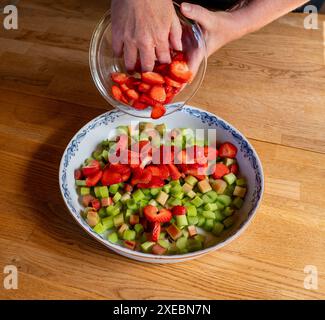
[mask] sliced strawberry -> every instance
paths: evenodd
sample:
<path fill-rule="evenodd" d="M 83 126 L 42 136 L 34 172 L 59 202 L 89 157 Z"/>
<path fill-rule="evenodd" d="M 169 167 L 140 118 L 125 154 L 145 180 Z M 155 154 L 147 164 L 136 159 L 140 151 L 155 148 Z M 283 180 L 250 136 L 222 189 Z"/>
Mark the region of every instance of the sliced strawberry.
<path fill-rule="evenodd" d="M 139 95 L 138 92 L 133 89 L 128 89 L 130 90 L 126 91 L 126 95 L 129 99 L 133 100 L 137 100 L 139 99 Z"/>
<path fill-rule="evenodd" d="M 131 89 L 124 83 L 125 84 L 121 84 L 120 87 L 122 93 L 125 93 L 129 90 Z"/>
<path fill-rule="evenodd" d="M 99 200 L 97 199 L 95 199 L 91 201 L 91 204 L 93 208 L 97 211 L 100 210 L 101 206 L 101 204 Z"/>
<path fill-rule="evenodd" d="M 187 211 L 185 206 L 183 206 L 177 205 L 179 206 L 174 206 L 172 209 L 172 213 L 174 216 L 177 215 L 185 215 Z"/>
<path fill-rule="evenodd" d="M 158 214 L 158 208 L 154 206 L 150 205 L 147 205 L 149 206 L 144 207 L 144 214 L 148 221 L 151 222 L 157 222 L 164 223 L 169 222 L 172 218 L 172 214 L 169 210 L 161 208 Z"/>
<path fill-rule="evenodd" d="M 129 223 L 132 225 L 135 225 L 139 223 L 139 215 L 132 214 L 130 217 Z"/>
<path fill-rule="evenodd" d="M 134 89 L 139 85 L 141 84 L 141 80 L 137 78 L 133 77 L 129 77 L 126 82 L 126 84 L 130 89 Z"/>
<path fill-rule="evenodd" d="M 217 159 L 218 155 L 218 150 L 214 148 L 206 146 L 204 148 L 204 155 L 207 159 L 208 161 L 212 161 Z"/>
<path fill-rule="evenodd" d="M 148 106 L 148 105 L 144 103 L 137 101 L 135 101 L 132 106 L 136 109 L 139 110 L 143 110 L 149 107 Z"/>
<path fill-rule="evenodd" d="M 122 175 L 123 174 L 127 174 L 131 171 L 128 165 L 127 164 L 123 164 L 117 163 L 119 164 L 110 164 L 109 169 L 111 172 L 115 172 L 118 173 Z"/>
<path fill-rule="evenodd" d="M 165 83 L 163 76 L 162 77 L 159 73 L 153 72 L 144 72 L 146 73 L 142 73 L 141 76 L 142 81 L 151 85 L 161 85 Z"/>
<path fill-rule="evenodd" d="M 152 87 L 149 94 L 152 99 L 159 102 L 163 103 L 166 99 L 166 94 L 165 90 L 162 86 L 158 86 L 156 85 Z"/>
<path fill-rule="evenodd" d="M 164 255 L 167 251 L 167 249 L 163 247 L 158 244 L 155 244 L 152 248 L 151 252 L 153 253 L 151 254 L 160 255 Z"/>
<path fill-rule="evenodd" d="M 155 72 L 162 75 L 167 75 L 169 70 L 169 64 L 158 64 L 160 63 L 156 64 L 154 68 L 154 72 Z"/>
<path fill-rule="evenodd" d="M 219 148 L 219 155 L 220 157 L 235 158 L 237 154 L 237 150 L 236 146 L 229 142 L 225 142 L 227 143 L 223 143 Z"/>
<path fill-rule="evenodd" d="M 75 180 L 81 180 L 83 178 L 83 174 L 81 170 L 79 169 L 78 169 L 74 171 L 74 176 Z"/>
<path fill-rule="evenodd" d="M 233 163 L 235 164 L 230 165 L 229 170 L 230 168 L 230 172 L 236 175 L 238 174 L 239 170 L 238 164 L 237 163 Z"/>
<path fill-rule="evenodd" d="M 166 85 L 172 87 L 177 88 L 181 88 L 182 86 L 182 84 L 174 80 L 169 77 L 165 76 L 165 79 L 164 77 Z"/>
<path fill-rule="evenodd" d="M 151 98 L 148 96 L 144 94 L 142 94 L 139 99 L 139 102 L 146 104 L 148 106 L 153 106 L 155 103 L 155 101 Z"/>
<path fill-rule="evenodd" d="M 120 84 L 124 84 L 127 80 L 128 79 L 127 75 L 123 73 L 116 72 L 111 74 L 111 79 L 116 83 Z"/>
<path fill-rule="evenodd" d="M 152 233 L 152 240 L 153 242 L 157 242 L 159 239 L 160 234 L 161 230 L 161 226 L 159 222 L 156 222 L 154 225 Z"/>
<path fill-rule="evenodd" d="M 122 92 L 120 88 L 118 86 L 114 85 L 113 85 L 111 89 L 112 95 L 116 100 L 120 101 L 120 100 L 122 96 Z"/>
<path fill-rule="evenodd" d="M 165 106 L 159 103 L 155 103 L 152 109 L 151 116 L 152 119 L 158 119 L 163 116 L 166 112 L 166 110 Z"/>
<path fill-rule="evenodd" d="M 148 92 L 151 88 L 151 85 L 150 85 L 146 83 L 141 83 L 138 87 L 138 91 L 144 93 Z"/>
<path fill-rule="evenodd" d="M 84 207 L 88 207 L 90 204 L 95 198 L 91 195 L 86 195 L 82 197 L 82 203 Z"/>
<path fill-rule="evenodd" d="M 102 181 L 101 181 L 103 186 L 107 186 L 115 184 L 122 182 L 122 178 L 121 174 L 114 172 L 108 169 L 109 170 L 105 170 L 103 174 Z"/>
<path fill-rule="evenodd" d="M 181 51 L 175 51 L 173 54 L 172 60 L 175 61 L 186 61 L 184 53 Z"/>
<path fill-rule="evenodd" d="M 168 179 L 169 177 L 169 171 L 167 165 L 161 164 L 159 165 L 158 166 L 158 167 L 160 171 L 160 178 L 164 180 Z"/>
<path fill-rule="evenodd" d="M 141 183 L 137 184 L 137 187 L 141 189 L 152 188 L 160 188 L 164 186 L 165 185 L 164 181 L 160 178 L 155 176 L 153 176 L 150 181 L 149 183 Z"/>
<path fill-rule="evenodd" d="M 192 77 L 192 73 L 189 69 L 187 63 L 183 61 L 173 61 L 170 66 L 170 77 L 175 80 L 182 83 L 186 83 L 189 82 Z"/>
<path fill-rule="evenodd" d="M 132 185 L 129 184 L 125 184 L 124 187 L 124 191 L 127 192 L 131 193 L 133 190 L 133 189 Z"/>
<path fill-rule="evenodd" d="M 212 176 L 214 179 L 218 179 L 222 178 L 222 177 L 230 172 L 229 168 L 224 164 L 222 163 L 217 163 L 215 166 L 215 170 Z"/>
<path fill-rule="evenodd" d="M 126 97 L 122 94 L 120 100 L 119 101 L 125 104 L 129 104 L 129 103 Z"/>
<path fill-rule="evenodd" d="M 133 170 L 133 176 L 131 180 L 131 184 L 133 185 L 138 184 L 147 184 L 151 181 L 152 177 L 152 175 L 151 171 L 146 168 L 144 169 L 138 168 L 135 170 Z"/>
<path fill-rule="evenodd" d="M 180 179 L 181 175 L 181 174 L 177 168 L 174 164 L 167 164 L 171 178 L 172 180 L 176 180 Z"/>
<path fill-rule="evenodd" d="M 154 165 L 150 165 L 147 167 L 151 172 L 153 177 L 154 176 L 160 177 L 161 171 L 160 173 L 160 169 L 156 166 Z"/>
<path fill-rule="evenodd" d="M 93 175 L 97 173 L 101 170 L 100 163 L 96 160 L 92 160 L 88 165 L 82 168 L 82 172 L 85 177 L 93 176 Z"/>
<path fill-rule="evenodd" d="M 103 173 L 104 172 L 100 171 L 99 172 L 93 175 L 86 178 L 86 185 L 87 187 L 91 187 L 96 186 L 101 179 L 103 175 Z"/>

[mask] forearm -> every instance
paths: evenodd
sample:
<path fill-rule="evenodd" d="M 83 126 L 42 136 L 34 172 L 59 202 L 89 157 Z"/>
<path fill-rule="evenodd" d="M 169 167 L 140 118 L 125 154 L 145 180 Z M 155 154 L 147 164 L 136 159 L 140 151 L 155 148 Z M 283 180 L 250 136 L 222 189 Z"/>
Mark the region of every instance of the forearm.
<path fill-rule="evenodd" d="M 239 37 L 251 32 L 253 32 L 263 27 L 271 22 L 288 13 L 307 2 L 309 2 L 305 0 L 253 0 L 246 6 L 231 13 L 236 29 L 238 33 L 236 37 Z"/>

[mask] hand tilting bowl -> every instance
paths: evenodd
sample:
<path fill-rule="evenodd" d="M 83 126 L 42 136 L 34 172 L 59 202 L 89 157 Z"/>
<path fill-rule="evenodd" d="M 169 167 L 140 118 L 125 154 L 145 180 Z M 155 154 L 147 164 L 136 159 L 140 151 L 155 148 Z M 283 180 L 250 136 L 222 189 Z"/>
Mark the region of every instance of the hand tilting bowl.
<path fill-rule="evenodd" d="M 119 58 L 114 56 L 112 48 L 112 38 L 111 15 L 108 11 L 96 27 L 91 41 L 89 62 L 92 76 L 97 88 L 108 103 L 124 112 L 134 116 L 145 118 L 150 118 L 151 108 L 143 110 L 137 110 L 114 99 L 111 95 L 111 88 L 113 84 L 110 74 L 114 72 L 120 72 L 127 73 L 124 64 L 123 57 Z M 167 110 L 166 115 L 170 114 L 181 108 L 192 98 L 199 88 L 201 84 L 205 74 L 207 62 L 206 44 L 200 27 L 195 23 L 186 18 L 181 14 L 179 5 L 175 4 L 175 9 L 181 23 L 183 31 L 182 36 L 183 50 L 188 59 L 189 66 L 194 75 L 192 81 L 183 88 L 175 97 L 172 102 L 166 105 Z"/>

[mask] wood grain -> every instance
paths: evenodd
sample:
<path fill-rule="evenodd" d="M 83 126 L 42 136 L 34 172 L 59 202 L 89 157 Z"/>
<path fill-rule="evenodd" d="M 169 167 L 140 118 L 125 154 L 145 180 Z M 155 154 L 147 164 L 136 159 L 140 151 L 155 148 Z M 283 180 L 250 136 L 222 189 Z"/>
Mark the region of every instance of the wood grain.
<path fill-rule="evenodd" d="M 92 30 L 108 6 L 107 1 L 76 1 L 34 0 L 20 3 L 20 29 L 16 31 L 0 31 L 0 175 L 2 182 L 0 189 L 0 199 L 3 205 L 0 216 L 0 271 L 6 264 L 15 264 L 19 269 L 19 289 L 10 291 L 2 289 L 0 272 L 0 299 L 220 299 L 325 299 L 325 96 L 324 92 L 325 72 L 323 56 L 323 30 L 303 30 L 303 16 L 295 14 L 288 15 L 258 32 L 228 45 L 210 58 L 206 78 L 192 104 L 215 113 L 232 123 L 248 137 L 260 155 L 265 171 L 265 192 L 263 202 L 256 217 L 245 233 L 226 247 L 197 260 L 175 265 L 150 265 L 132 261 L 114 254 L 88 236 L 73 220 L 65 208 L 59 192 L 58 167 L 63 150 L 73 134 L 85 123 L 110 108 L 100 96 L 91 80 L 88 67 L 88 48 Z M 303 284 L 305 275 L 303 271 L 306 265 L 316 265 L 319 274 L 318 290 L 305 290 Z"/>

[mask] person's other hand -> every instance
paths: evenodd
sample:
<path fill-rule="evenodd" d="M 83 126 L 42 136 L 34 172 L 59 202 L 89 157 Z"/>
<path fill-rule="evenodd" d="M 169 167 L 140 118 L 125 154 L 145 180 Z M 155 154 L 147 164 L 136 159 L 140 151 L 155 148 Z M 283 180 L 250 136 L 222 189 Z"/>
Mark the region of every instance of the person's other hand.
<path fill-rule="evenodd" d="M 111 10 L 112 16 L 112 39 L 113 51 L 115 55 L 120 56 L 124 55 L 125 67 L 130 71 L 134 70 L 139 53 L 142 69 L 142 71 L 152 71 L 156 60 L 162 63 L 171 63 L 170 51 L 170 47 L 176 50 L 182 50 L 182 30 L 181 25 L 173 6 L 172 0 L 112 0 Z"/>
<path fill-rule="evenodd" d="M 232 13 L 230 12 L 217 11 L 217 12 L 207 10 L 201 6 L 187 3 L 183 2 L 181 6 L 181 11 L 186 17 L 196 21 L 201 27 L 203 31 L 206 42 L 208 56 L 209 56 L 226 44 L 240 37 L 241 35 L 235 25 L 234 20 L 232 17 Z"/>

